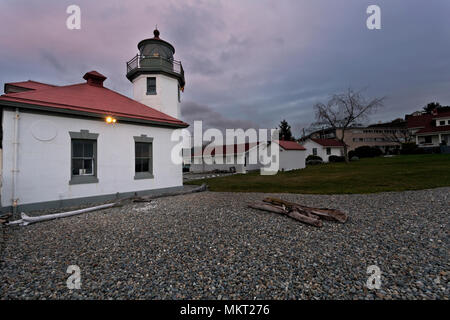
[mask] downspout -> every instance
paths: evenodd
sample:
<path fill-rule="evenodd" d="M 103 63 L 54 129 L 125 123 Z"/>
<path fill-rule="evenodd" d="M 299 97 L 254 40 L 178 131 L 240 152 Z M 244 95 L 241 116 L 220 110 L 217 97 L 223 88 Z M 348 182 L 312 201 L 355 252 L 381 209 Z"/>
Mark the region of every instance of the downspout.
<path fill-rule="evenodd" d="M 17 215 L 18 198 L 16 198 L 17 194 L 17 176 L 19 171 L 18 168 L 18 147 L 19 141 L 18 143 L 19 125 L 19 121 L 20 117 L 18 108 L 16 108 L 15 111 L 14 123 L 13 144 L 13 151 L 12 184 L 12 200 L 13 216 Z"/>

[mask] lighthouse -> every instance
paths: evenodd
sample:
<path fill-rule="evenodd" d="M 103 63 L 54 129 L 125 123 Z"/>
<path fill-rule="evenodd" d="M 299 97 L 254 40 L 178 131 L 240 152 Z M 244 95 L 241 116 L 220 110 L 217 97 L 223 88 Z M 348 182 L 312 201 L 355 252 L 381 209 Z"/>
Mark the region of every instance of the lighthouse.
<path fill-rule="evenodd" d="M 168 42 L 161 39 L 159 30 L 155 29 L 153 38 L 145 39 L 138 43 L 138 54 L 127 62 L 127 77 L 133 84 L 133 94 L 134 100 L 160 111 L 177 119 L 179 119 L 181 115 L 180 109 L 181 93 L 184 89 L 185 83 L 184 71 L 180 61 L 174 60 L 175 48 Z"/>

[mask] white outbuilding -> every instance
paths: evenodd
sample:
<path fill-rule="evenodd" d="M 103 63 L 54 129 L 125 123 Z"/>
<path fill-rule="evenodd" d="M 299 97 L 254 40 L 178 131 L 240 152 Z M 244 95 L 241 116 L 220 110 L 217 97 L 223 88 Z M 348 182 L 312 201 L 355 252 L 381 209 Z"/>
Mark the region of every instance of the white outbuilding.
<path fill-rule="evenodd" d="M 250 156 L 250 152 L 266 152 L 265 148 L 269 145 L 265 142 L 263 143 L 250 143 L 230 145 L 225 145 L 211 148 L 210 152 L 205 152 L 205 148 L 201 154 L 193 154 L 190 166 L 190 172 L 196 173 L 205 172 L 211 172 L 216 170 L 223 171 L 228 171 L 240 173 L 246 173 L 250 171 L 259 170 L 263 166 L 258 158 L 256 163 L 252 163 Z M 279 146 L 279 159 L 273 159 L 279 163 L 279 171 L 286 171 L 306 168 L 305 167 L 306 149 L 301 145 L 294 141 L 273 141 Z"/>
<path fill-rule="evenodd" d="M 28 81 L 5 84 L 5 94 L 0 97 L 1 119 L 1 203 L 2 211 L 30 210 L 63 207 L 98 202 L 135 195 L 141 195 L 163 190 L 176 190 L 182 187 L 182 164 L 172 161 L 171 152 L 176 143 L 171 140 L 171 135 L 175 129 L 188 127 L 186 123 L 178 119 L 180 115 L 180 93 L 185 85 L 184 72 L 180 62 L 173 60 L 174 47 L 159 37 L 159 31 L 155 30 L 153 38 L 141 41 L 138 46 L 139 53 L 127 63 L 127 77 L 133 84 L 134 100 L 104 87 L 106 77 L 95 71 L 84 74 L 85 82 L 66 86 L 49 85 L 33 81 Z"/>
<path fill-rule="evenodd" d="M 305 168 L 306 148 L 298 143 L 294 141 L 287 141 L 282 140 L 274 142 L 279 144 L 280 150 L 279 156 L 280 160 L 279 166 L 279 170 L 283 171 L 287 171 Z"/>
<path fill-rule="evenodd" d="M 344 156 L 343 144 L 339 141 L 335 139 L 318 139 L 310 138 L 304 141 L 303 145 L 306 149 L 306 157 L 312 155 L 321 157 L 323 162 L 328 162 L 330 156 Z"/>

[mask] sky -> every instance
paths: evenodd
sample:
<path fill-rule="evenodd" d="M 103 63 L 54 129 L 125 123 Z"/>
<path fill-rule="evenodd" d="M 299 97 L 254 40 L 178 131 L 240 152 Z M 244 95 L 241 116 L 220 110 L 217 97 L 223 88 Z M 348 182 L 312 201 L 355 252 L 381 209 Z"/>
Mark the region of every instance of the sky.
<path fill-rule="evenodd" d="M 372 123 L 391 120 L 420 109 L 429 102 L 437 101 L 444 105 L 450 105 L 450 1 L 446 0 L 279 0 L 275 1 L 263 0 L 154 1 L 136 0 L 118 1 L 50 0 L 46 1 L 0 0 L 0 84 L 28 79 L 60 85 L 80 83 L 85 72 L 95 70 L 107 76 L 104 86 L 131 97 L 132 85 L 126 77 L 126 62 L 136 55 L 138 41 L 152 36 L 156 24 L 163 38 L 176 48 L 175 59 L 181 61 L 185 70 L 186 84 L 181 107 L 182 119 L 192 124 L 194 120 L 203 120 L 203 127 L 226 128 L 274 128 L 285 118 L 292 127 L 294 136 L 300 137 L 302 128 L 307 128 L 314 120 L 314 103 L 327 101 L 332 94 L 344 92 L 348 89 L 361 90 L 367 98 L 386 97 L 384 106 L 369 118 Z M 67 6 L 77 4 L 81 10 L 81 30 L 69 30 L 66 26 Z M 378 5 L 381 10 L 381 30 L 369 30 L 365 24 L 369 15 L 365 12 L 369 5 Z"/>

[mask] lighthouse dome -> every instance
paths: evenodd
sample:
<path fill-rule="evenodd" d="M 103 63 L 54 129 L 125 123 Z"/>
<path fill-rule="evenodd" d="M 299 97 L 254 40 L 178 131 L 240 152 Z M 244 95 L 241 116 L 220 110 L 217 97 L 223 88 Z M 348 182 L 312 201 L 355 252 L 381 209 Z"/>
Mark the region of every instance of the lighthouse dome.
<path fill-rule="evenodd" d="M 175 51 L 174 47 L 169 43 L 159 38 L 160 33 L 159 30 L 155 29 L 153 38 L 146 39 L 139 42 L 138 47 L 140 55 L 147 57 L 161 57 L 169 60 L 173 59 L 173 55 Z"/>

